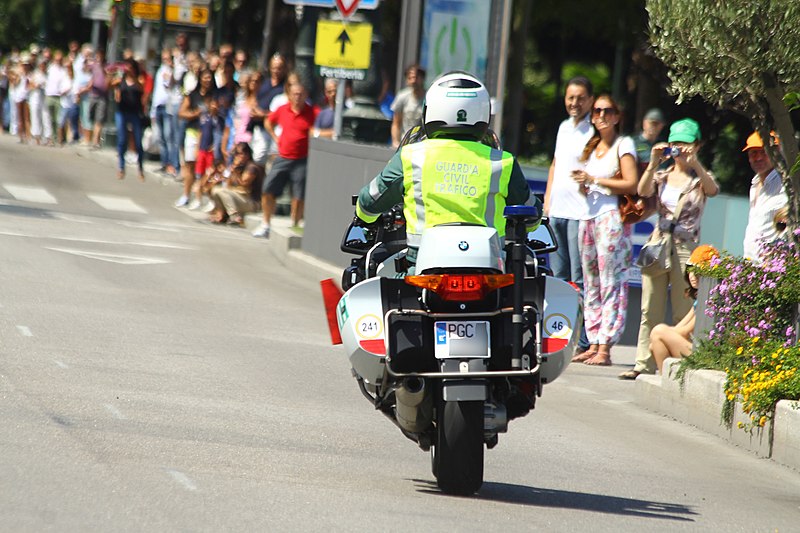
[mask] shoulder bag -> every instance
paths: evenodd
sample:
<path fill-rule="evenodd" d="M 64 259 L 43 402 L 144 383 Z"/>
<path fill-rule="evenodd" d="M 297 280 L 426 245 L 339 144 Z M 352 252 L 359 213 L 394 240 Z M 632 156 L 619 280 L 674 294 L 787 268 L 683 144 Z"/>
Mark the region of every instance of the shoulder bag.
<path fill-rule="evenodd" d="M 671 261 L 673 246 L 673 233 L 686 196 L 686 194 L 682 193 L 676 206 L 669 228 L 666 232 L 662 232 L 659 226 L 657 225 L 647 242 L 641 249 L 637 258 L 636 264 L 640 267 L 642 273 L 651 276 L 656 276 L 670 271 L 672 266 Z"/>
<path fill-rule="evenodd" d="M 657 206 L 655 195 L 648 197 L 643 197 L 637 194 L 622 194 L 618 196 L 618 207 L 622 222 L 626 224 L 634 224 L 646 219 L 656 212 Z M 637 166 L 638 174 L 637 184 L 643 173 L 643 168 Z M 617 150 L 619 159 L 619 147 Z M 619 174 L 621 179 L 621 168 Z"/>

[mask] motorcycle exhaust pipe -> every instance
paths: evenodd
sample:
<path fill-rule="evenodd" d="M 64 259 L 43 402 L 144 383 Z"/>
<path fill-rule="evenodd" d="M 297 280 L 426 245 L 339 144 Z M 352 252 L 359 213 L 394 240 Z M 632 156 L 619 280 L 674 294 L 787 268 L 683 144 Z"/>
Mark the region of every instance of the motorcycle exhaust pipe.
<path fill-rule="evenodd" d="M 395 391 L 396 407 L 395 407 L 397 423 L 403 429 L 411 433 L 419 433 L 427 429 L 432 422 L 432 396 L 426 389 L 424 379 L 412 377 L 405 379 Z"/>

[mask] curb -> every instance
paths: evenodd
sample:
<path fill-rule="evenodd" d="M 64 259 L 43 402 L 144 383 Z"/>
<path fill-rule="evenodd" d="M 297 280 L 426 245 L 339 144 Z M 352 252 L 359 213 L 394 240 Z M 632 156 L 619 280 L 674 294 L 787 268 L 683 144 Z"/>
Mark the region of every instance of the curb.
<path fill-rule="evenodd" d="M 725 400 L 724 388 L 726 379 L 724 371 L 698 370 L 687 372 L 683 388 L 675 377 L 679 363 L 679 359 L 667 359 L 664 364 L 666 371 L 663 375 L 640 375 L 635 381 L 635 392 L 638 404 L 647 409 L 664 415 L 712 434 L 763 457 L 800 471 L 800 402 L 782 400 L 777 405 L 774 419 L 765 426 L 750 433 L 737 428 L 737 423 L 749 421 L 738 402 L 735 406 L 732 427 L 728 428 L 721 419 L 722 408 Z"/>

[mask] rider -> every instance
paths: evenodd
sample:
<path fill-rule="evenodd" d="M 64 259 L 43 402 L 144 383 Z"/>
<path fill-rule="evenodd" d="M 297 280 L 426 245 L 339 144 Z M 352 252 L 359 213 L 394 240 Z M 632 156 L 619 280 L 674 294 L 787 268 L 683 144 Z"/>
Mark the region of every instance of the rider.
<path fill-rule="evenodd" d="M 532 196 L 520 166 L 511 154 L 481 143 L 487 133 L 490 116 L 490 96 L 482 81 L 470 74 L 459 70 L 444 74 L 435 80 L 426 93 L 422 119 L 426 139 L 401 147 L 381 172 L 361 190 L 356 207 L 356 217 L 367 224 L 375 222 L 381 214 L 400 202 L 404 204 L 409 262 L 414 262 L 424 228 L 447 223 L 471 223 L 495 228 L 501 238 L 505 235 L 504 206 L 521 204 L 536 205 L 541 213 L 541 205 L 538 198 Z"/>

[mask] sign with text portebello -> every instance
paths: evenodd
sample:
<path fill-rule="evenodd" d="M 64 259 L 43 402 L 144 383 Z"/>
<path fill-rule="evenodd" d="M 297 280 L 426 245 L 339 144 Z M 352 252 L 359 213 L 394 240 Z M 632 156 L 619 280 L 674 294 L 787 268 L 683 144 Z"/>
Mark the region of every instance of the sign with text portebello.
<path fill-rule="evenodd" d="M 365 23 L 345 23 L 338 21 L 320 20 L 317 24 L 314 61 L 320 69 L 320 76 L 341 79 L 350 79 L 363 80 L 370 65 L 371 45 L 373 28 L 371 24 Z"/>

